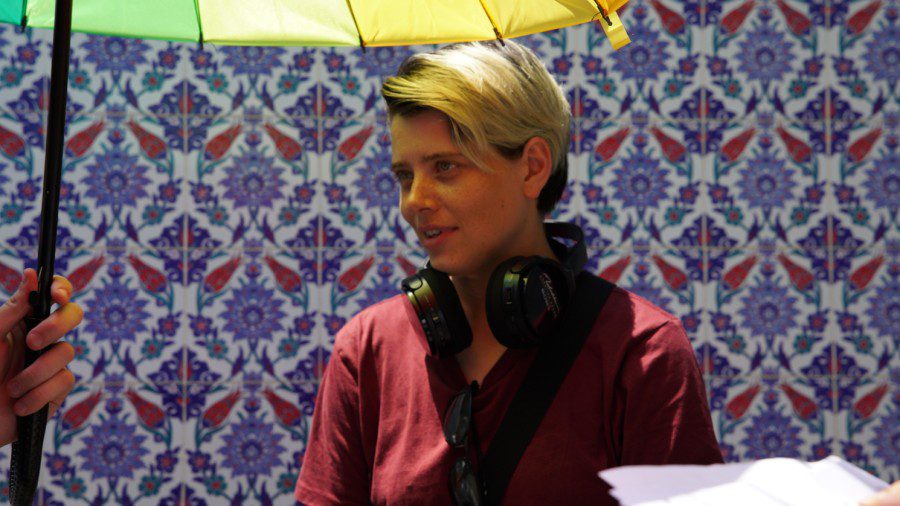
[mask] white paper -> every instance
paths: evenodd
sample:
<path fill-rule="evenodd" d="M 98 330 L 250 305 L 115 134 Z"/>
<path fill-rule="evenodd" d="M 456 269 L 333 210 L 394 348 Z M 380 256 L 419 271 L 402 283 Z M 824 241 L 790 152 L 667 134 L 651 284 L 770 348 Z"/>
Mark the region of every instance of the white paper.
<path fill-rule="evenodd" d="M 889 485 L 884 482 L 834 455 L 818 462 L 808 463 L 786 458 L 773 458 L 753 462 L 699 466 L 678 465 L 662 466 L 631 466 L 608 469 L 598 475 L 612 486 L 611 494 L 624 506 L 717 506 L 725 504 L 739 506 L 804 506 L 808 505 L 827 506 L 855 506 L 862 500 Z"/>

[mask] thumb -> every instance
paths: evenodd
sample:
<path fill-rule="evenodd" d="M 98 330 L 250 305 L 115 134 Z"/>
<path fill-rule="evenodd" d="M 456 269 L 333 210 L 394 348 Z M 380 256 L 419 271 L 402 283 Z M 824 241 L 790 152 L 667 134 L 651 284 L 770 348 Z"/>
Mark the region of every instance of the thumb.
<path fill-rule="evenodd" d="M 30 268 L 25 270 L 23 278 L 18 288 L 11 298 L 4 303 L 0 309 L 0 337 L 6 336 L 24 317 L 28 315 L 31 309 L 29 302 L 29 293 L 37 289 L 37 275 L 35 270 Z"/>

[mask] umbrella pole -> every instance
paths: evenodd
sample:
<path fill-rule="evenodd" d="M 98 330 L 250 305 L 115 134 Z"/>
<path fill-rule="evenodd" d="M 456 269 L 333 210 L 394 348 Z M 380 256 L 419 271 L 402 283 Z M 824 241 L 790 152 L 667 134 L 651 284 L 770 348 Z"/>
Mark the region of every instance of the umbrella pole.
<path fill-rule="evenodd" d="M 31 293 L 32 314 L 25 320 L 28 332 L 49 316 L 52 304 L 50 291 L 53 279 L 63 155 L 63 145 L 65 125 L 72 10 L 72 0 L 56 0 L 52 54 L 46 148 L 38 253 L 38 291 Z M 9 480 L 11 505 L 32 505 L 40 472 L 43 441 L 49 406 L 44 406 L 37 413 L 17 419 L 18 440 L 13 444 Z M 32 350 L 25 346 L 25 367 L 31 365 L 42 352 Z"/>

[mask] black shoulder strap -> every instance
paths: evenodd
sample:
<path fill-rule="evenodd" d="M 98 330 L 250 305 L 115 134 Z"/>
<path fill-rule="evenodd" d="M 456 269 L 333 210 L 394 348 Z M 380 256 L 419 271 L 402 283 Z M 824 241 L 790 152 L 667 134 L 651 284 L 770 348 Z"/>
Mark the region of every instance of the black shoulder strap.
<path fill-rule="evenodd" d="M 507 411 L 489 447 L 482 466 L 488 505 L 499 505 L 518 463 L 581 349 L 606 300 L 616 285 L 583 271 L 578 276 L 572 305 L 555 338 L 548 341 L 549 345 L 542 346 Z"/>

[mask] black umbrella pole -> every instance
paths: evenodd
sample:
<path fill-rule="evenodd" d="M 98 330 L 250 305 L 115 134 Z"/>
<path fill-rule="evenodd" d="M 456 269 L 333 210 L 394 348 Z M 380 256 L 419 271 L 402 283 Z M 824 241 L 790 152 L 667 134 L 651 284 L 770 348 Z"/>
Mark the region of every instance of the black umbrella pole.
<path fill-rule="evenodd" d="M 31 294 L 32 314 L 26 320 L 28 332 L 49 316 L 52 304 L 51 289 L 53 279 L 63 155 L 63 146 L 66 115 L 67 90 L 72 12 L 72 0 L 56 0 L 52 55 L 46 149 L 38 253 L 38 291 Z M 28 506 L 32 504 L 40 473 L 43 442 L 49 407 L 45 406 L 35 414 L 17 418 L 18 440 L 13 444 L 9 480 L 11 505 Z M 28 367 L 40 356 L 41 352 L 32 350 L 25 346 L 24 366 Z"/>

